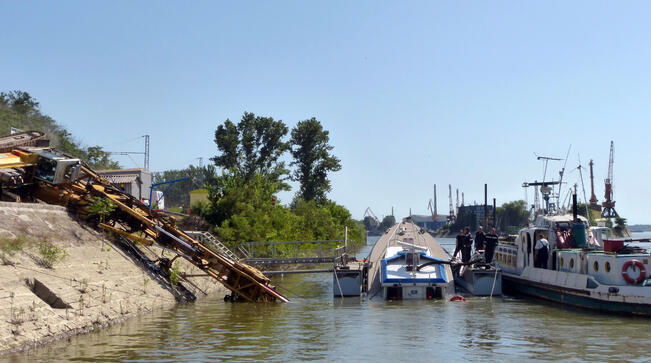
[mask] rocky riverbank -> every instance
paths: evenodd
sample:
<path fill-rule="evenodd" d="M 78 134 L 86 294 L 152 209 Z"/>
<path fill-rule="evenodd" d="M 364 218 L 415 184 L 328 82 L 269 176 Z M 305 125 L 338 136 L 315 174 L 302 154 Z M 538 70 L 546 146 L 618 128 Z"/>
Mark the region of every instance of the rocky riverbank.
<path fill-rule="evenodd" d="M 10 203 L 0 203 L 0 355 L 38 345 L 72 335 L 90 331 L 144 313 L 176 304 L 180 295 L 178 286 L 174 287 L 168 281 L 155 274 L 96 230 L 78 221 L 62 207 L 45 205 Z M 198 298 L 207 294 L 226 294 L 226 289 L 212 279 L 205 277 L 188 277 L 189 282 L 180 282 Z M 185 261 L 179 261 L 179 275 L 201 274 L 199 270 Z M 155 259 L 162 254 L 159 248 L 138 246 L 139 250 L 150 258 Z"/>

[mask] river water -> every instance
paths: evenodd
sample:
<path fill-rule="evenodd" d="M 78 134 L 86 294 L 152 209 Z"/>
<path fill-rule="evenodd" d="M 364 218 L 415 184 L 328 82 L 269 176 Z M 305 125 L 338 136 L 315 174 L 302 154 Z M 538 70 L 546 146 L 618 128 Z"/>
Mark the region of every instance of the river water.
<path fill-rule="evenodd" d="M 7 357 L 11 361 L 208 361 L 212 360 L 285 361 L 315 360 L 324 361 L 379 361 L 402 362 L 412 359 L 418 361 L 487 361 L 557 360 L 572 361 L 651 361 L 649 342 L 651 323 L 649 319 L 598 314 L 516 297 L 469 298 L 467 302 L 429 301 L 416 302 L 410 301 L 385 302 L 377 298 L 369 301 L 364 298 L 332 298 L 332 274 L 275 276 L 275 282 L 292 301 L 286 304 L 224 303 L 221 296 L 210 297 L 193 304 L 183 304 L 171 309 L 148 314 L 108 328 Z M 454 246 L 454 239 L 436 238 L 450 253 Z M 357 257 L 365 257 L 376 238 L 370 237 L 368 246 Z"/>

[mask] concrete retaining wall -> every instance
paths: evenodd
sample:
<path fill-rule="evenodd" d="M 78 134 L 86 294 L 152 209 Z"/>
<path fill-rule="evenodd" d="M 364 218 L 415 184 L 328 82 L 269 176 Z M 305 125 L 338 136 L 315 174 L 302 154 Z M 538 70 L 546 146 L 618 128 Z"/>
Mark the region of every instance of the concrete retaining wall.
<path fill-rule="evenodd" d="M 146 312 L 174 304 L 176 300 L 168 284 L 154 278 L 141 266 L 105 239 L 103 235 L 92 228 L 76 220 L 62 207 L 50 205 L 0 202 L 0 248 L 17 239 L 23 241 L 19 250 L 10 255 L 6 251 L 0 265 L 0 354 L 44 343 L 70 335 L 88 331 Z M 39 262 L 43 257 L 39 247 L 43 243 L 49 243 L 66 252 L 66 257 L 54 263 L 51 269 L 42 266 Z M 195 277 L 190 280 L 206 293 L 226 293 L 225 289 L 212 279 L 205 277 Z M 181 273 L 200 274 L 199 270 L 185 261 L 180 261 Z M 153 248 L 141 248 L 152 260 L 161 254 L 161 249 Z M 203 293 L 187 283 L 186 286 L 200 298 Z"/>

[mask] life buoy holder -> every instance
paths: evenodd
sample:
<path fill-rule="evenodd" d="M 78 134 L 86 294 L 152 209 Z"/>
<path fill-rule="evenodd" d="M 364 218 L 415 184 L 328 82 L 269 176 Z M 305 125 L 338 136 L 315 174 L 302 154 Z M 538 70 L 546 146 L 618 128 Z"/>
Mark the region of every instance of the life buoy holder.
<path fill-rule="evenodd" d="M 623 265 L 622 270 L 622 275 L 626 282 L 630 284 L 638 284 L 642 282 L 646 277 L 646 269 L 644 265 L 638 260 L 633 259 L 628 261 Z M 639 275 L 637 279 L 634 279 L 628 275 L 628 270 L 632 265 L 636 266 L 640 271 Z"/>

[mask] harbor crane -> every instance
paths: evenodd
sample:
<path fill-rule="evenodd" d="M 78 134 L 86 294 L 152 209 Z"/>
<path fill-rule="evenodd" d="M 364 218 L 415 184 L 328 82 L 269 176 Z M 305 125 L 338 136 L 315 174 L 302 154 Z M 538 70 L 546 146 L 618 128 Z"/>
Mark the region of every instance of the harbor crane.
<path fill-rule="evenodd" d="M 433 191 L 433 199 L 430 199 L 428 203 L 428 208 L 431 212 L 434 220 L 437 216 L 438 215 L 437 210 L 437 201 L 436 188 L 436 184 L 434 184 Z"/>
<path fill-rule="evenodd" d="M 378 225 L 380 224 L 380 221 L 371 209 L 370 207 L 367 207 L 363 215 L 363 220 L 369 217 Z"/>
<path fill-rule="evenodd" d="M 452 191 L 451 184 L 449 184 L 449 214 L 448 221 L 452 223 L 452 222 L 456 221 L 455 210 L 453 206 L 452 195 Z"/>
<path fill-rule="evenodd" d="M 589 205 L 591 209 L 599 211 L 601 210 L 601 206 L 599 206 L 597 198 L 594 191 L 594 181 L 593 166 L 594 164 L 592 158 L 589 163 L 590 171 L 591 193 L 591 197 L 589 201 Z"/>
<path fill-rule="evenodd" d="M 604 218 L 614 218 L 619 216 L 615 209 L 615 202 L 613 199 L 613 174 L 614 152 L 614 143 L 615 142 L 611 141 L 610 148 L 610 152 L 608 170 L 608 176 L 605 180 L 605 200 L 602 204 L 603 210 L 602 208 L 601 216 Z"/>

